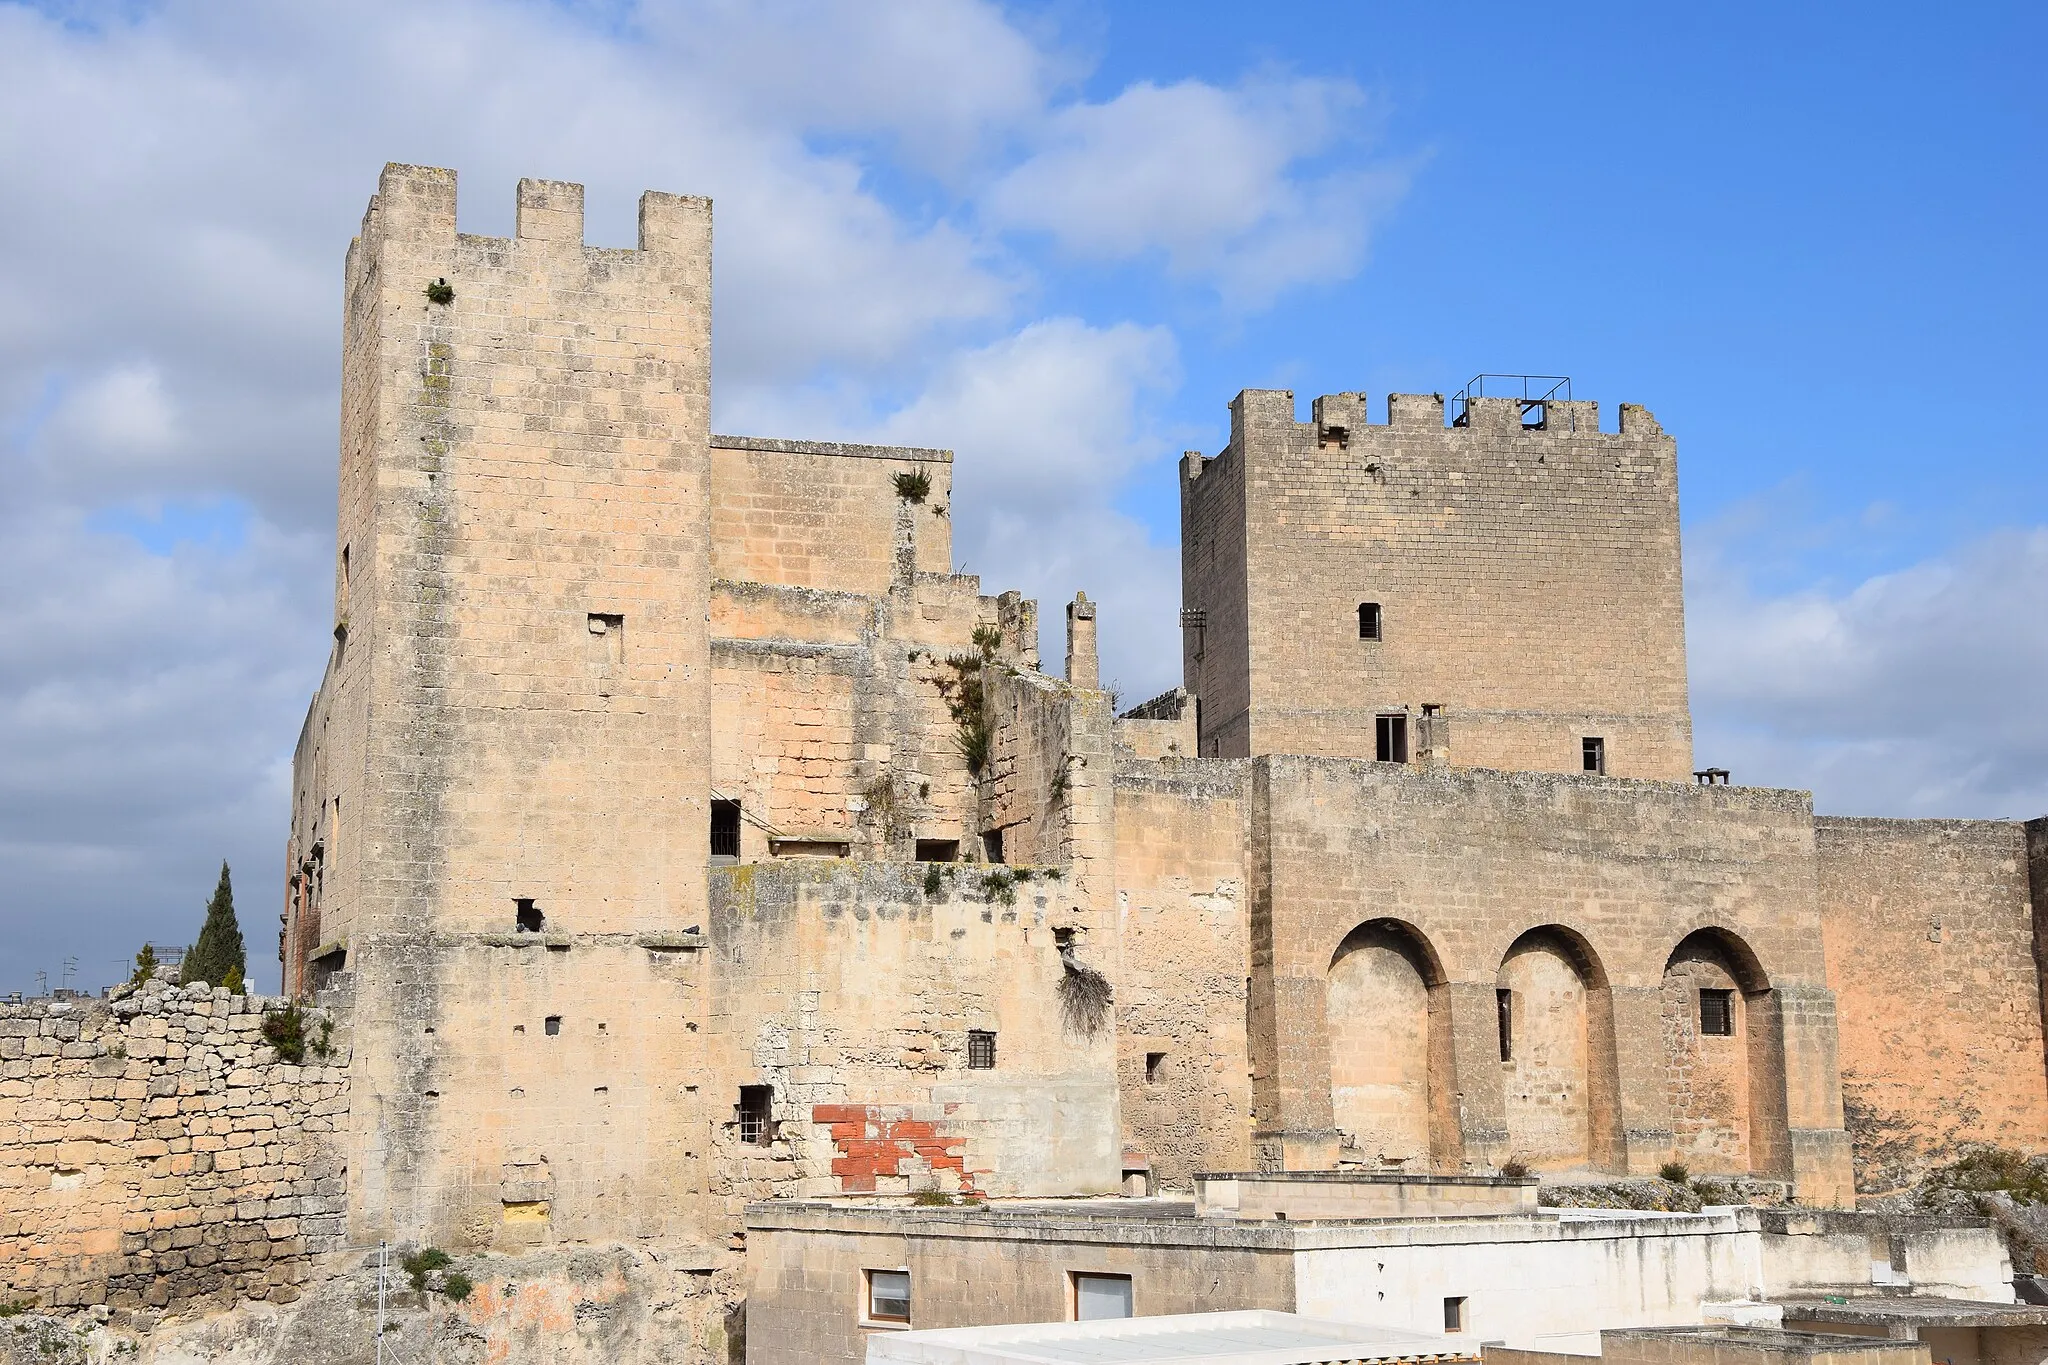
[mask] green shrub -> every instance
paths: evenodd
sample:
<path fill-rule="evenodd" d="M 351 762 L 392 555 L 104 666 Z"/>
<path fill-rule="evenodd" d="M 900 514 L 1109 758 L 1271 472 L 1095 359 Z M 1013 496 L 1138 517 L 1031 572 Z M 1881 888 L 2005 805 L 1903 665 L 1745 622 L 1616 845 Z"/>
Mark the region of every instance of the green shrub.
<path fill-rule="evenodd" d="M 1689 1179 L 1689 1170 L 1683 1163 L 1672 1161 L 1663 1164 L 1660 1168 L 1659 1175 L 1660 1179 L 1675 1185 L 1685 1185 Z"/>
<path fill-rule="evenodd" d="M 303 1010 L 295 1003 L 289 1003 L 281 1008 L 265 1011 L 261 1025 L 261 1034 L 273 1047 L 281 1060 L 293 1064 L 303 1064 L 308 1047 L 307 1018 Z"/>
<path fill-rule="evenodd" d="M 931 863 L 926 865 L 923 877 L 923 892 L 928 899 L 936 899 L 942 892 L 942 872 L 939 864 Z"/>
<path fill-rule="evenodd" d="M 456 293 L 444 278 L 438 278 L 426 286 L 424 292 L 430 303 L 445 306 L 453 302 Z"/>
<path fill-rule="evenodd" d="M 450 1271 L 444 1275 L 441 1292 L 452 1301 L 461 1302 L 469 1297 L 473 1289 L 473 1283 L 470 1278 L 458 1271 Z"/>
<path fill-rule="evenodd" d="M 406 1272 L 415 1291 L 424 1291 L 426 1276 L 431 1272 L 443 1269 L 452 1263 L 452 1258 L 439 1248 L 430 1246 L 402 1257 L 401 1266 Z"/>
<path fill-rule="evenodd" d="M 26 1300 L 10 1300 L 0 1301 L 0 1319 L 10 1318 L 27 1313 L 35 1309 L 37 1305 L 34 1299 Z"/>
<path fill-rule="evenodd" d="M 893 480 L 895 490 L 899 497 L 912 504 L 922 504 L 931 491 L 931 482 L 928 474 L 922 469 L 911 471 L 898 471 Z"/>
<path fill-rule="evenodd" d="M 1525 1160 L 1518 1156 L 1510 1156 L 1507 1160 L 1503 1161 L 1500 1168 L 1500 1173 L 1503 1177 L 1520 1179 L 1529 1176 L 1530 1170 Z"/>
<path fill-rule="evenodd" d="M 927 1207 L 951 1207 L 954 1203 L 953 1198 L 945 1192 L 934 1189 L 923 1189 L 912 1193 L 911 1202 L 914 1206 Z"/>

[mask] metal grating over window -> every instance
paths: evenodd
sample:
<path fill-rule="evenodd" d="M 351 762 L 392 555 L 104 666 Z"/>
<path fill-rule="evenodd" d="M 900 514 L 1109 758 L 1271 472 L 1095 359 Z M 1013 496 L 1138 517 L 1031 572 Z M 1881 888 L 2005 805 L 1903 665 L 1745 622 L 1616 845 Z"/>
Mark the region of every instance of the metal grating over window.
<path fill-rule="evenodd" d="M 1700 1034 L 1711 1036 L 1732 1036 L 1734 1032 L 1733 990 L 1705 988 L 1700 991 Z"/>
<path fill-rule="evenodd" d="M 980 1070 L 994 1070 L 996 1054 L 996 1035 L 993 1031 L 979 1030 L 969 1030 L 967 1037 L 967 1064 L 969 1069 Z"/>
<path fill-rule="evenodd" d="M 736 1111 L 736 1117 L 739 1137 L 742 1142 L 754 1145 L 767 1145 L 773 1138 L 773 1125 L 771 1117 L 772 1088 L 768 1086 L 742 1086 Z"/>
<path fill-rule="evenodd" d="M 1361 640 L 1378 641 L 1382 639 L 1382 615 L 1381 604 L 1374 602 L 1359 603 L 1357 610 L 1358 620 L 1358 636 Z"/>
<path fill-rule="evenodd" d="M 741 802 L 734 800 L 712 800 L 711 807 L 710 853 L 713 858 L 738 858 L 740 854 L 740 834 Z"/>

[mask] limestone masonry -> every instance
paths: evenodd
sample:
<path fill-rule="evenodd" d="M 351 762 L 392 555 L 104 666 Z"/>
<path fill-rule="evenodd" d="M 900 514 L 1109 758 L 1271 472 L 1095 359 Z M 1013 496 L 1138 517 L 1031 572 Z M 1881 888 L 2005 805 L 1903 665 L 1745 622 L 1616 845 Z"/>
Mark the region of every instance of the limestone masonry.
<path fill-rule="evenodd" d="M 2038 1152 L 2048 1137 L 2040 948 L 2048 919 L 2048 823 L 1816 819 L 1808 793 L 1695 782 L 1684 648 L 1676 441 L 1640 406 L 1604 431 L 1598 403 L 1343 394 L 1240 393 L 1225 450 L 1182 460 L 1184 685 L 1119 717 L 1099 683 L 1096 605 L 1068 603 L 1065 677 L 1040 666 L 1037 604 L 953 572 L 950 452 L 712 433 L 710 201 L 647 193 L 636 250 L 585 247 L 580 185 L 522 180 L 513 239 L 458 233 L 452 171 L 388 165 L 347 259 L 333 645 L 297 749 L 280 950 L 286 994 L 336 1021 L 331 1061 L 286 1067 L 258 1041 L 256 1004 L 151 990 L 99 1009 L 0 1008 L 0 1286 L 45 1302 L 186 1314 L 355 1276 L 380 1242 L 525 1267 L 557 1302 L 652 1303 L 598 1359 L 805 1359 L 856 1349 L 862 1249 L 891 1226 L 815 1213 L 828 1205 L 1191 1193 L 1209 1173 L 1653 1176 L 1668 1162 L 1823 1209 L 1900 1187 L 1972 1140 Z M 1163 1238 L 1241 1267 L 1241 1304 L 1188 1281 L 1158 1308 L 1343 1306 L 1360 1251 L 1308 1253 L 1315 1235 L 1209 1231 Z M 519 1275 L 480 1270 L 473 1331 L 492 1337 Z M 1745 1243 L 1706 1240 L 1707 1282 L 1745 1292 Z M 1033 1257 L 1106 1238 L 1017 1223 Z M 1041 1285 L 987 1311 L 1060 1315 L 1057 1291 Z M 1111 1261 L 1179 1265 L 1135 1231 Z M 1597 1256 L 1682 1243 L 1639 1228 Z M 1514 1235 L 1533 1248 L 1585 1242 L 1558 1231 Z M 1763 1235 L 1729 1215 L 1699 1236 Z M 938 1242 L 875 1253 L 923 1264 Z"/>

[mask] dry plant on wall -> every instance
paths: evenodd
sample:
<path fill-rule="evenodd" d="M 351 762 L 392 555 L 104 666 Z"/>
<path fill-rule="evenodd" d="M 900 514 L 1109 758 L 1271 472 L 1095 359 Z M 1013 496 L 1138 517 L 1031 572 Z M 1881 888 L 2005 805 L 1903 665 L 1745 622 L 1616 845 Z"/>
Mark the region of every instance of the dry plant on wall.
<path fill-rule="evenodd" d="M 1092 1040 L 1108 1027 L 1112 997 L 1111 985 L 1100 973 L 1080 962 L 1076 956 L 1072 930 L 1060 930 L 1055 933 L 1063 969 L 1062 979 L 1058 988 L 1063 1025 L 1070 1031 Z"/>

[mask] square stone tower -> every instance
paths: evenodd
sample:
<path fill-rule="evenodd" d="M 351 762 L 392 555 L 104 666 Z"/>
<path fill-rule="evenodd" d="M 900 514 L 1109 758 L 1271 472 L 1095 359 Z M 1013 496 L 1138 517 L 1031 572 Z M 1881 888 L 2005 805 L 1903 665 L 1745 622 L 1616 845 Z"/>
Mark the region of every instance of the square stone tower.
<path fill-rule="evenodd" d="M 1226 758 L 1279 753 L 1685 780 L 1691 771 L 1675 445 L 1644 408 L 1623 404 L 1619 433 L 1600 432 L 1597 404 L 1473 398 L 1460 425 L 1447 426 L 1441 395 L 1391 395 L 1389 422 L 1370 424 L 1363 393 L 1318 397 L 1309 423 L 1297 422 L 1292 392 L 1245 390 L 1233 401 L 1231 445 L 1214 459 L 1192 451 L 1181 465 L 1185 679 L 1200 701 L 1201 754 Z"/>
<path fill-rule="evenodd" d="M 516 1245 L 535 1236 L 659 1236 L 682 1216 L 684 1133 L 704 1126 L 674 1076 L 691 1068 L 689 954 L 669 950 L 704 920 L 709 793 L 709 489 L 710 202 L 650 192 L 641 199 L 638 250 L 585 247 L 581 185 L 521 180 L 513 239 L 458 234 L 453 171 L 388 165 L 348 258 L 335 646 L 301 749 L 285 951 L 287 989 L 304 991 L 342 974 L 354 982 L 350 1189 L 355 1239 L 414 1238 L 455 1246 Z"/>

